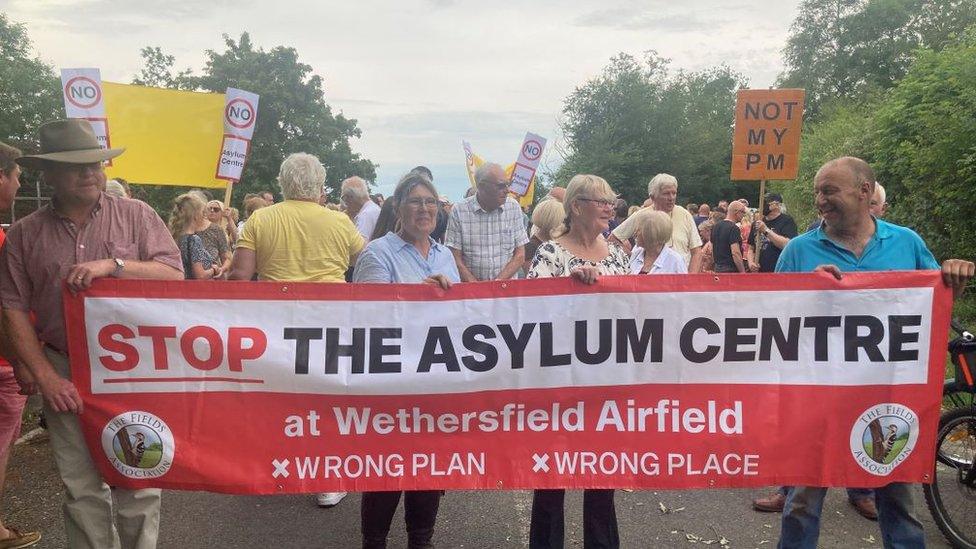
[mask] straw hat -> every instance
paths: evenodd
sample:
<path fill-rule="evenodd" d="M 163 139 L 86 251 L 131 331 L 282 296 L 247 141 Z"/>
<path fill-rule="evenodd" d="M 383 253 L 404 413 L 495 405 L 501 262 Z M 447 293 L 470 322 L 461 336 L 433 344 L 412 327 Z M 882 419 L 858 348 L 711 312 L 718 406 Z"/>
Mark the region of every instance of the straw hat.
<path fill-rule="evenodd" d="M 26 155 L 16 159 L 17 164 L 29 168 L 41 168 L 44 161 L 77 164 L 88 164 L 107 160 L 121 155 L 125 149 L 101 149 L 91 124 L 85 119 L 68 119 L 48 122 L 39 127 L 38 131 L 41 153 L 32 155 Z"/>

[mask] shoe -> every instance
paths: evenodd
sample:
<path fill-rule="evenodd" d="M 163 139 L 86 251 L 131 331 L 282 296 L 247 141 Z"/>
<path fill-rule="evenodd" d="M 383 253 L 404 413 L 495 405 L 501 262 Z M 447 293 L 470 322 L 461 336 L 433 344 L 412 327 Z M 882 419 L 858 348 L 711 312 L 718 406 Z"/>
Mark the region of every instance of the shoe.
<path fill-rule="evenodd" d="M 852 507 L 863 517 L 869 520 L 876 521 L 878 520 L 878 514 L 875 502 L 872 496 L 849 501 Z"/>
<path fill-rule="evenodd" d="M 337 492 L 333 493 L 320 493 L 316 495 L 316 502 L 319 507 L 326 508 L 330 508 L 338 505 L 347 494 L 346 492 Z"/>
<path fill-rule="evenodd" d="M 30 532 L 22 533 L 11 527 L 6 527 L 12 536 L 0 540 L 0 549 L 19 549 L 31 546 L 39 542 L 41 538 L 40 532 Z"/>
<path fill-rule="evenodd" d="M 766 497 L 754 499 L 752 504 L 754 510 L 762 512 L 777 513 L 782 512 L 785 506 L 786 496 L 779 491 L 774 494 Z"/>

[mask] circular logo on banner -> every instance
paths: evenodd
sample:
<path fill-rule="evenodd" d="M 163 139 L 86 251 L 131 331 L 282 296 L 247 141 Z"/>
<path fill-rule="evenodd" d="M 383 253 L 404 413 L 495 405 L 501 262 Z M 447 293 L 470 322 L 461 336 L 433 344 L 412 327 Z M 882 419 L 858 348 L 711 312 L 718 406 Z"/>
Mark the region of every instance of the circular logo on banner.
<path fill-rule="evenodd" d="M 115 469 L 128 478 L 139 479 L 149 479 L 161 477 L 167 473 L 172 466 L 175 450 L 175 444 L 172 432 L 162 419 L 151 413 L 140 411 L 130 411 L 114 417 L 103 429 L 101 440 L 104 452 Z"/>
<path fill-rule="evenodd" d="M 850 448 L 854 458 L 862 468 L 873 475 L 886 476 L 907 459 L 914 449 L 919 435 L 918 416 L 914 411 L 903 405 L 895 403 L 882 403 L 869 408 L 860 415 L 855 423 L 850 436 Z"/>
<path fill-rule="evenodd" d="M 244 129 L 248 128 L 254 124 L 256 118 L 253 106 L 247 101 L 241 98 L 237 98 L 230 101 L 225 108 L 225 118 L 229 124 L 239 129 Z"/>
<path fill-rule="evenodd" d="M 93 107 L 99 103 L 101 99 L 101 93 L 100 86 L 93 79 L 83 76 L 78 76 L 69 80 L 66 84 L 64 90 L 65 98 L 73 105 L 79 108 L 86 109 Z"/>
<path fill-rule="evenodd" d="M 524 145 L 522 151 L 527 160 L 533 161 L 540 158 L 543 149 L 541 144 L 534 140 L 528 140 Z"/>

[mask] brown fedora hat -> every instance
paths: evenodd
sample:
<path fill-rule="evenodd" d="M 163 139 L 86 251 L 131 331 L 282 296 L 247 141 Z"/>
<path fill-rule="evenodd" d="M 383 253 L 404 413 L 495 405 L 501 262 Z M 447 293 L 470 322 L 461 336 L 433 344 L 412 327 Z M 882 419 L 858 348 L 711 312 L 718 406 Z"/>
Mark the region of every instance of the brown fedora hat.
<path fill-rule="evenodd" d="M 93 129 L 89 121 L 82 119 L 64 119 L 45 123 L 39 127 L 38 131 L 41 153 L 33 155 L 26 155 L 16 159 L 17 164 L 30 168 L 41 168 L 44 161 L 77 164 L 88 164 L 107 160 L 121 155 L 125 149 L 101 149 Z"/>

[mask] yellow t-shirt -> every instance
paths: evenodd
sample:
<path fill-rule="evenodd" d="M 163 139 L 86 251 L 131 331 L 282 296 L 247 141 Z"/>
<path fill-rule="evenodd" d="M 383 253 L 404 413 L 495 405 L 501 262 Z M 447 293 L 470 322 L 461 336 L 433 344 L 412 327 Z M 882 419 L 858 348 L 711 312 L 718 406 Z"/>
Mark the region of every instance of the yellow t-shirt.
<path fill-rule="evenodd" d="M 343 282 L 345 272 L 350 264 L 350 257 L 360 252 L 364 246 L 363 239 L 348 216 L 343 213 L 327 209 L 315 203 L 296 200 L 287 200 L 281 203 L 256 210 L 246 222 L 237 242 L 237 246 L 255 251 L 256 257 L 256 270 L 260 279 L 284 281 L 302 281 Z"/>

